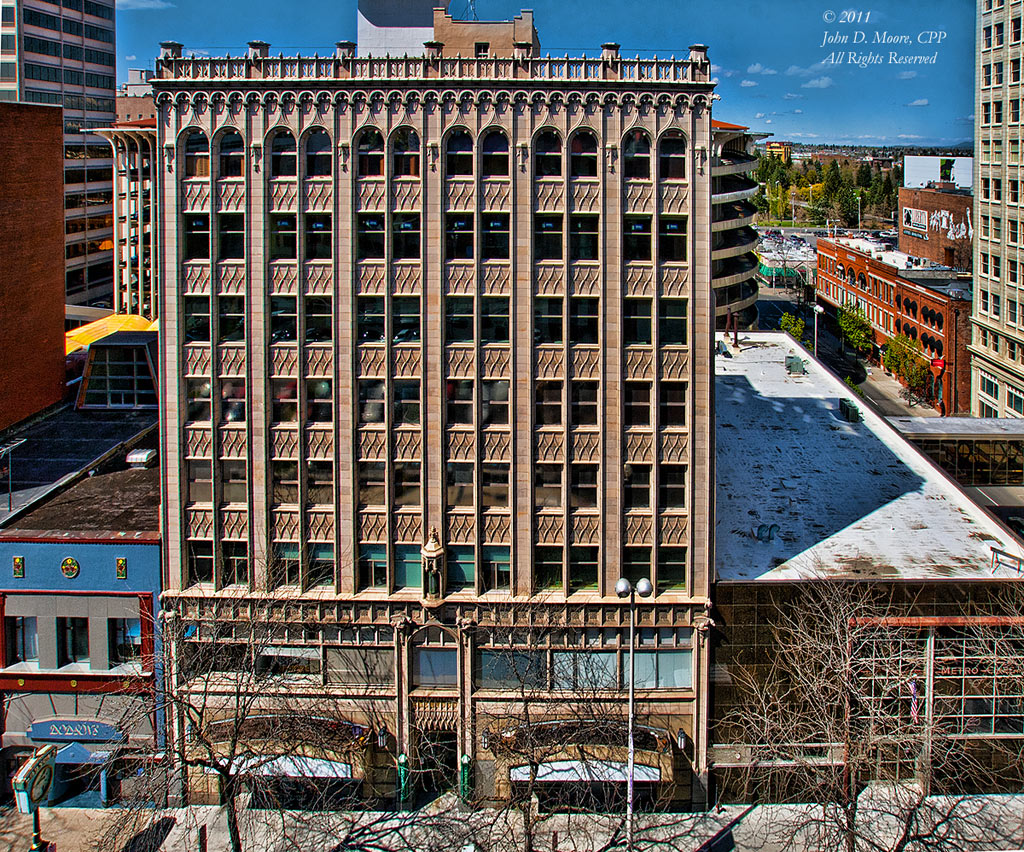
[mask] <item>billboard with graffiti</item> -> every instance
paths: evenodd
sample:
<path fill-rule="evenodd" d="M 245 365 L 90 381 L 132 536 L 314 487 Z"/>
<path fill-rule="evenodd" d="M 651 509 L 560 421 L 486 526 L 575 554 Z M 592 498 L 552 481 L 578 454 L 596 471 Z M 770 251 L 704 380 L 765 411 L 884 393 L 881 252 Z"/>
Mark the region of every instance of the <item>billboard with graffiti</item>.
<path fill-rule="evenodd" d="M 909 156 L 905 156 L 904 161 L 904 186 L 910 188 L 925 188 L 931 184 L 952 183 L 956 189 L 972 189 L 973 179 L 973 157 Z"/>

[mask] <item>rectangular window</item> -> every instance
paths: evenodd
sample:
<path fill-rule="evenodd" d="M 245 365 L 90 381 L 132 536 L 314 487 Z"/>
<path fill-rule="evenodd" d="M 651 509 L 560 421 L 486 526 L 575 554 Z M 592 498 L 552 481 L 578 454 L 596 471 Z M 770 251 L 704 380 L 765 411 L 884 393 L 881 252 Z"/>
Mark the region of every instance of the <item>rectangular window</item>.
<path fill-rule="evenodd" d="M 534 499 L 535 505 L 538 509 L 547 508 L 561 508 L 563 504 L 562 497 L 562 466 L 558 464 L 539 463 L 534 465 Z"/>
<path fill-rule="evenodd" d="M 623 300 L 623 345 L 650 345 L 652 340 L 651 307 L 652 303 L 650 299 L 634 299 L 628 298 Z"/>
<path fill-rule="evenodd" d="M 662 426 L 671 427 L 682 427 L 686 426 L 687 388 L 687 383 L 665 381 L 660 384 L 660 402 L 659 409 Z"/>
<path fill-rule="evenodd" d="M 659 506 L 661 510 L 686 509 L 686 465 L 667 464 L 661 466 L 659 470 Z"/>
<path fill-rule="evenodd" d="M 395 213 L 393 217 L 392 234 L 392 251 L 393 259 L 403 259 L 418 260 L 420 256 L 420 240 L 421 234 L 420 215 L 416 213 Z"/>
<path fill-rule="evenodd" d="M 445 296 L 446 317 L 445 328 L 445 342 L 449 344 L 456 343 L 472 342 L 474 338 L 474 311 L 473 298 L 464 296 Z"/>
<path fill-rule="evenodd" d="M 359 343 L 383 343 L 385 339 L 385 301 L 383 297 L 377 296 L 357 296 L 357 338 Z"/>
<path fill-rule="evenodd" d="M 538 261 L 549 260 L 561 260 L 563 256 L 562 238 L 563 218 L 561 214 L 536 214 L 534 218 L 534 259 Z"/>
<path fill-rule="evenodd" d="M 183 260 L 192 260 L 209 259 L 210 251 L 209 214 L 194 214 L 190 213 L 184 215 L 184 225 Z"/>
<path fill-rule="evenodd" d="M 623 547 L 622 558 L 621 575 L 629 579 L 634 586 L 642 579 L 651 579 L 651 548 L 644 546 Z"/>
<path fill-rule="evenodd" d="M 387 588 L 387 547 L 382 544 L 360 544 L 358 562 L 359 580 L 358 584 L 360 589 L 373 588 Z"/>
<path fill-rule="evenodd" d="M 360 506 L 385 506 L 385 463 L 381 461 L 359 461 L 357 466 L 358 484 L 358 501 Z"/>
<path fill-rule="evenodd" d="M 334 501 L 333 474 L 333 464 L 329 461 L 308 460 L 306 471 L 306 504 L 311 505 L 332 505 Z"/>
<path fill-rule="evenodd" d="M 588 691 L 614 689 L 618 686 L 617 661 L 615 652 L 602 652 L 589 650 L 583 651 L 569 650 L 552 652 L 552 666 L 553 688 L 557 690 Z"/>
<path fill-rule="evenodd" d="M 537 297 L 534 301 L 534 344 L 561 344 L 563 340 L 563 299 L 559 297 Z"/>
<path fill-rule="evenodd" d="M 420 298 L 416 296 L 401 296 L 392 298 L 392 342 L 396 344 L 419 342 L 421 338 L 420 315 Z"/>
<path fill-rule="evenodd" d="M 669 216 L 662 216 L 659 225 L 659 259 L 663 262 L 685 262 L 687 258 L 687 217 Z"/>
<path fill-rule="evenodd" d="M 37 621 L 36 617 L 18 616 L 8 616 L 4 618 L 6 650 L 6 662 L 8 666 L 20 663 L 33 663 L 38 664 L 38 650 Z"/>
<path fill-rule="evenodd" d="M 357 381 L 358 404 L 358 421 L 360 425 L 373 424 L 383 424 L 385 420 L 385 384 L 383 380 L 373 379 L 361 379 Z"/>
<path fill-rule="evenodd" d="M 63 32 L 69 35 L 77 36 L 81 37 L 83 34 L 83 27 L 82 22 L 67 18 L 62 19 L 62 28 Z"/>
<path fill-rule="evenodd" d="M 692 689 L 692 650 L 659 649 L 650 651 L 638 651 L 635 656 L 636 687 L 643 689 Z"/>
<path fill-rule="evenodd" d="M 535 425 L 539 427 L 562 425 L 562 381 L 538 381 L 535 386 Z"/>
<path fill-rule="evenodd" d="M 635 427 L 649 427 L 651 422 L 650 410 L 651 396 L 651 387 L 649 383 L 643 382 L 625 382 L 624 387 L 624 420 L 626 428 Z"/>
<path fill-rule="evenodd" d="M 473 215 L 462 213 L 447 213 L 445 220 L 445 260 L 473 259 L 473 244 L 474 238 Z"/>
<path fill-rule="evenodd" d="M 188 581 L 190 586 L 199 583 L 213 583 L 214 571 L 213 543 L 208 541 L 189 540 L 188 545 Z"/>
<path fill-rule="evenodd" d="M 446 556 L 447 578 L 447 588 L 450 592 L 466 588 L 472 588 L 475 582 L 475 548 L 471 546 L 461 545 L 457 546 L 448 546 Z"/>
<path fill-rule="evenodd" d="M 141 664 L 142 656 L 141 620 L 136 618 L 117 618 L 108 620 L 108 661 L 111 668 L 121 665 Z"/>
<path fill-rule="evenodd" d="M 306 394 L 307 398 L 306 415 L 308 423 L 329 423 L 333 421 L 332 384 L 331 379 L 306 379 Z"/>
<path fill-rule="evenodd" d="M 245 460 L 231 460 L 223 459 L 219 461 L 220 469 L 221 501 L 227 503 L 246 503 L 248 496 L 246 468 Z"/>
<path fill-rule="evenodd" d="M 597 345 L 599 341 L 599 300 L 595 298 L 588 298 L 574 297 L 569 300 L 570 313 L 569 322 L 569 344 L 588 345 Z"/>
<path fill-rule="evenodd" d="M 598 215 L 582 214 L 571 214 L 570 219 L 570 260 L 576 261 L 583 260 L 598 260 L 599 232 L 599 219 Z"/>
<path fill-rule="evenodd" d="M 687 557 L 687 551 L 685 547 L 675 547 L 661 546 L 658 550 L 658 567 L 657 574 L 659 591 L 685 589 L 686 585 Z"/>
<path fill-rule="evenodd" d="M 537 546 L 534 550 L 534 577 L 536 588 L 540 590 L 562 589 L 563 585 L 563 549 L 559 546 Z"/>
<path fill-rule="evenodd" d="M 509 425 L 509 380 L 483 380 L 481 384 L 481 426 Z"/>
<path fill-rule="evenodd" d="M 297 462 L 285 460 L 274 460 L 271 464 L 271 495 L 272 503 L 276 505 L 294 505 L 299 503 L 299 471 Z"/>
<path fill-rule="evenodd" d="M 569 592 L 598 589 L 599 554 L 599 546 L 574 546 L 569 548 Z"/>
<path fill-rule="evenodd" d="M 409 588 L 422 588 L 422 558 L 419 545 L 395 545 L 395 585 L 396 589 Z"/>
<path fill-rule="evenodd" d="M 219 239 L 219 260 L 240 259 L 245 258 L 244 218 L 243 214 L 235 213 L 222 213 L 218 215 Z"/>
<path fill-rule="evenodd" d="M 571 464 L 570 469 L 570 487 L 571 507 L 575 509 L 580 508 L 598 508 L 598 488 L 599 466 L 588 464 Z"/>
<path fill-rule="evenodd" d="M 511 571 L 510 548 L 506 546 L 483 546 L 481 550 L 481 562 L 480 566 L 481 578 L 485 591 L 509 591 L 511 586 Z"/>
<path fill-rule="evenodd" d="M 192 503 L 212 503 L 213 499 L 212 468 L 212 462 L 208 459 L 190 459 L 186 460 L 187 500 Z"/>
<path fill-rule="evenodd" d="M 331 298 L 327 296 L 305 296 L 304 301 L 305 323 L 305 343 L 329 343 L 333 340 L 332 323 L 332 307 Z"/>
<path fill-rule="evenodd" d="M 486 260 L 505 260 L 509 258 L 509 213 L 484 213 L 481 217 L 481 259 Z"/>
<path fill-rule="evenodd" d="M 596 426 L 598 422 L 598 382 L 574 380 L 570 383 L 571 401 L 571 421 L 573 426 Z"/>
<path fill-rule="evenodd" d="M 480 468 L 481 502 L 484 509 L 493 508 L 506 508 L 509 504 L 509 476 L 510 466 L 506 463 L 483 462 Z"/>
<path fill-rule="evenodd" d="M 1009 386 L 1007 387 L 1006 402 L 1007 408 L 1020 416 L 1024 416 L 1024 395 Z"/>
<path fill-rule="evenodd" d="M 58 617 L 56 621 L 57 643 L 57 666 L 61 667 L 76 663 L 88 665 L 90 658 L 88 627 L 88 619 L 84 617 Z"/>
<path fill-rule="evenodd" d="M 623 470 L 624 496 L 624 506 L 625 510 L 650 509 L 651 470 L 650 465 L 631 463 L 626 463 Z"/>
<path fill-rule="evenodd" d="M 211 384 L 208 379 L 198 378 L 191 378 L 186 380 L 187 419 L 191 421 L 211 421 Z"/>
<path fill-rule="evenodd" d="M 420 380 L 412 379 L 393 380 L 394 408 L 393 426 L 416 425 L 420 423 Z"/>
<path fill-rule="evenodd" d="M 327 214 L 304 214 L 305 238 L 305 256 L 307 260 L 330 260 L 332 256 L 332 237 L 331 216 Z"/>
<path fill-rule="evenodd" d="M 473 487 L 474 463 L 456 462 L 448 462 L 446 466 L 446 498 L 448 507 L 472 507 L 474 503 Z"/>
<path fill-rule="evenodd" d="M 480 338 L 482 344 L 495 343 L 509 343 L 509 297 L 496 297 L 482 296 L 481 302 Z"/>
<path fill-rule="evenodd" d="M 383 259 L 385 255 L 385 214 L 359 214 L 357 218 L 357 260 L 376 259 Z"/>
<path fill-rule="evenodd" d="M 293 422 L 297 421 L 298 405 L 298 384 L 296 379 L 275 379 L 271 379 L 272 422 Z"/>
<path fill-rule="evenodd" d="M 411 506 L 415 507 L 421 505 L 420 475 L 420 462 L 401 461 L 394 463 L 394 496 L 393 501 L 395 506 Z"/>
<path fill-rule="evenodd" d="M 635 261 L 651 261 L 651 216 L 625 216 L 624 221 L 623 246 L 623 257 L 626 262 Z"/>
<path fill-rule="evenodd" d="M 448 425 L 473 425 L 473 381 L 449 379 L 446 384 L 446 421 Z"/>
<path fill-rule="evenodd" d="M 270 225 L 270 237 L 269 256 L 271 260 L 292 259 L 297 258 L 297 219 L 295 214 L 276 214 L 271 214 Z"/>
<path fill-rule="evenodd" d="M 458 683 L 458 669 L 457 652 L 453 649 L 419 647 L 414 649 L 412 674 L 414 687 L 429 687 L 436 688 L 455 687 Z"/>
<path fill-rule="evenodd" d="M 184 327 L 184 343 L 210 342 L 210 300 L 208 296 L 183 296 Z"/>
<path fill-rule="evenodd" d="M 687 310 L 688 302 L 684 299 L 662 299 L 659 303 L 659 341 L 661 345 L 684 345 L 688 344 L 687 333 Z"/>

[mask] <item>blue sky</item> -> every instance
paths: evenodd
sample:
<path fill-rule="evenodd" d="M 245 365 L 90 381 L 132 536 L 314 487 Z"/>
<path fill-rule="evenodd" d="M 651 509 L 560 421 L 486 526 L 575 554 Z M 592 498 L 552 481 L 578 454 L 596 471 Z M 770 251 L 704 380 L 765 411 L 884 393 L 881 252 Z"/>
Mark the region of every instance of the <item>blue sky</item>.
<path fill-rule="evenodd" d="M 719 82 L 715 117 L 772 133 L 777 138 L 803 142 L 908 145 L 958 143 L 972 139 L 975 5 L 971 0 L 880 0 L 859 10 L 861 21 L 842 23 L 843 5 L 829 0 L 640 0 L 613 3 L 600 0 L 476 0 L 480 19 L 504 19 L 532 5 L 543 53 L 599 55 L 601 42 L 618 41 L 625 55 L 686 56 L 690 43 L 706 42 Z M 128 67 L 151 67 L 160 40 L 173 39 L 185 43 L 187 52 L 215 55 L 238 54 L 252 38 L 270 41 L 273 52 L 330 53 L 336 40 L 356 38 L 356 0 L 117 0 L 118 76 L 125 79 Z M 459 18 L 468 8 L 467 0 L 454 0 L 449 10 Z M 874 43 L 877 33 L 887 38 L 909 38 L 910 43 Z M 846 36 L 848 42 L 822 45 L 827 33 Z M 925 64 L 890 61 L 909 57 L 935 59 Z M 862 67 L 851 61 L 851 54 L 869 58 Z"/>

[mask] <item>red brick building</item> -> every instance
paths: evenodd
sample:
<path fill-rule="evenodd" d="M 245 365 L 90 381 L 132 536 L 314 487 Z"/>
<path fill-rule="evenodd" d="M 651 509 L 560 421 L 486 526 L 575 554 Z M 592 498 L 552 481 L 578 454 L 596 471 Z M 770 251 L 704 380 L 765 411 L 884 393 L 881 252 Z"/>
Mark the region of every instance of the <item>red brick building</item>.
<path fill-rule="evenodd" d="M 899 192 L 899 248 L 901 252 L 960 270 L 970 271 L 972 267 L 972 252 L 973 230 L 972 216 L 973 196 L 969 191 L 937 188 L 918 188 L 900 187 Z"/>
<path fill-rule="evenodd" d="M 64 154 L 62 110 L 58 107 L 0 102 L 0 312 L 0 429 L 6 428 L 61 400 L 64 392 L 64 305 L 65 301 Z"/>
<path fill-rule="evenodd" d="M 949 268 L 886 249 L 882 245 L 861 239 L 819 240 L 817 300 L 833 318 L 840 306 L 854 304 L 862 308 L 872 328 L 873 344 L 872 359 L 878 360 L 882 349 L 894 335 L 902 333 L 921 343 L 924 355 L 933 364 L 929 390 L 933 406 L 943 414 L 970 411 L 970 361 L 966 346 L 970 343 L 971 280 Z"/>

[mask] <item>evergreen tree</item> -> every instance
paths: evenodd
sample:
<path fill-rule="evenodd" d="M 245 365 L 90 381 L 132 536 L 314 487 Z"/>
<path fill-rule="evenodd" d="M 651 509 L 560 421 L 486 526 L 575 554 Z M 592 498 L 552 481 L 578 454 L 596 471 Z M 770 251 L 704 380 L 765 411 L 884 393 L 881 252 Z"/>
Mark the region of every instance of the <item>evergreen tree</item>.
<path fill-rule="evenodd" d="M 862 162 L 857 172 L 856 181 L 857 186 L 863 188 L 867 188 L 871 185 L 872 177 L 872 170 L 870 165 L 866 162 Z"/>
<path fill-rule="evenodd" d="M 829 201 L 834 201 L 838 194 L 842 185 L 842 177 L 837 162 L 833 160 L 826 171 L 824 178 L 824 197 Z"/>

